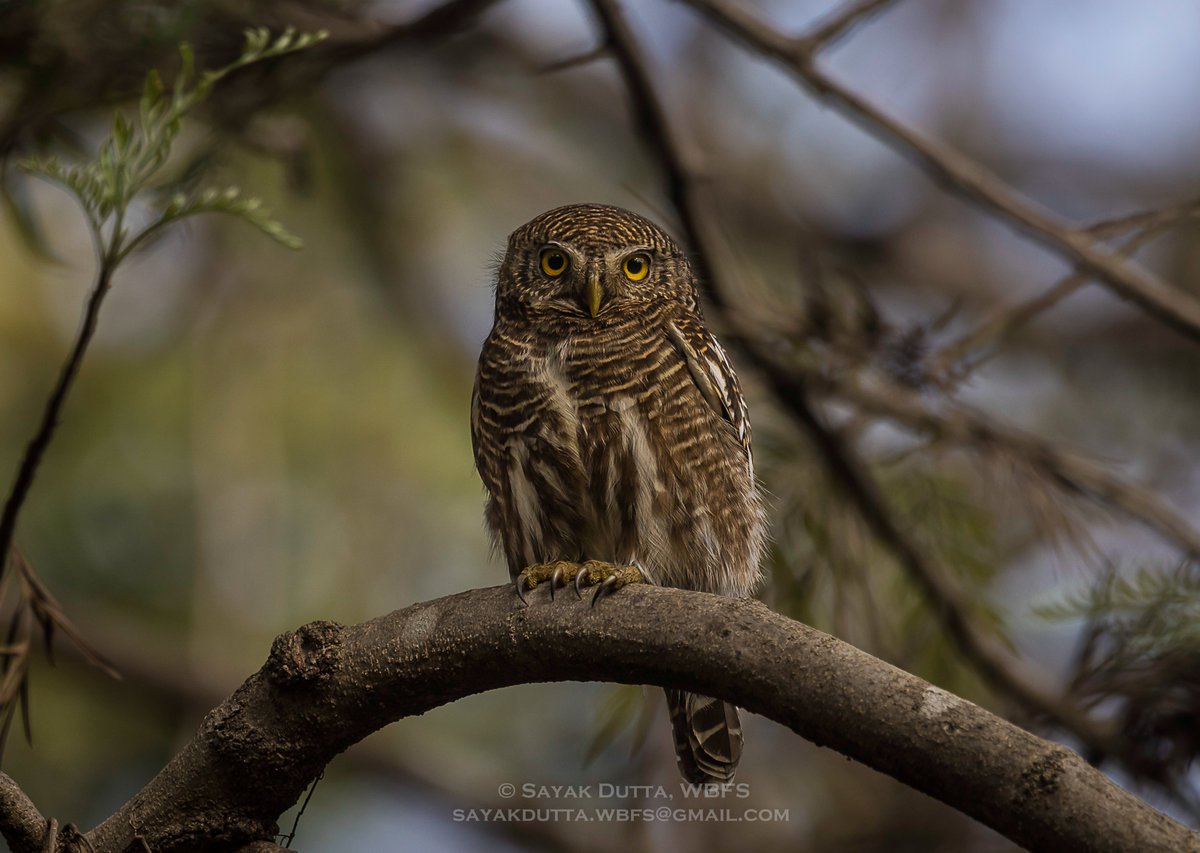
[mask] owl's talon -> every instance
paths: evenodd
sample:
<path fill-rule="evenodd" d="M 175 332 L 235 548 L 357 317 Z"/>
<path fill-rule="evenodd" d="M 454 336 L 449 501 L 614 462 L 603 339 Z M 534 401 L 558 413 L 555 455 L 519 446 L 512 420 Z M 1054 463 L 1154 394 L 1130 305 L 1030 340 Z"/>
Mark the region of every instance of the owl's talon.
<path fill-rule="evenodd" d="M 589 606 L 594 607 L 599 600 L 615 592 L 624 586 L 633 583 L 646 583 L 646 578 L 639 567 L 633 565 L 617 566 L 596 561 L 588 561 L 581 568 L 575 579 L 576 592 L 582 599 L 582 587 L 595 584 L 596 587 Z"/>
<path fill-rule="evenodd" d="M 595 607 L 596 603 L 603 597 L 618 589 L 621 583 L 617 574 L 613 574 L 603 580 L 596 588 L 592 598 L 590 606 Z"/>
<path fill-rule="evenodd" d="M 582 588 L 590 573 L 590 569 L 585 565 L 580 567 L 573 580 L 573 587 L 578 600 L 582 600 Z"/>
<path fill-rule="evenodd" d="M 529 602 L 527 601 L 524 586 L 527 581 L 523 572 L 522 574 L 517 576 L 515 583 L 516 592 L 521 602 L 527 607 L 529 606 Z"/>
<path fill-rule="evenodd" d="M 549 580 L 550 599 L 554 600 L 557 587 L 565 585 L 564 578 L 564 574 L 563 565 L 557 565 L 553 574 Z"/>

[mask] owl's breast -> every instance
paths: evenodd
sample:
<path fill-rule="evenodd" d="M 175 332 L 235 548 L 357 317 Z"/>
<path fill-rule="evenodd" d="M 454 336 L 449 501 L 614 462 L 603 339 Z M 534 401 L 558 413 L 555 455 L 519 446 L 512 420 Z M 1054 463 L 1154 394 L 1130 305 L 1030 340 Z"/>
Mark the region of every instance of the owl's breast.
<path fill-rule="evenodd" d="M 480 370 L 480 424 L 491 429 L 490 476 L 484 474 L 496 506 L 494 527 L 502 532 L 511 569 L 556 559 L 596 559 L 622 564 L 637 563 L 655 582 L 722 591 L 745 588 L 747 583 L 730 581 L 733 566 L 755 564 L 746 558 L 756 535 L 753 487 L 735 431 L 707 404 L 678 348 L 666 337 L 635 328 L 623 336 L 566 338 L 526 349 L 518 359 L 509 351 L 497 370 Z M 711 500 L 714 495 L 735 496 L 736 500 Z"/>

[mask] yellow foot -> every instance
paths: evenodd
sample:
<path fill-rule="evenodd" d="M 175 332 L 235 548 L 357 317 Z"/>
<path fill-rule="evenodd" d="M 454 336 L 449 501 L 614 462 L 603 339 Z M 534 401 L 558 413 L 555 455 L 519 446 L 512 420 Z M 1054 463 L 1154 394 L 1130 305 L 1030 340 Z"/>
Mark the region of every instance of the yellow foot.
<path fill-rule="evenodd" d="M 515 583 L 517 595 L 527 606 L 526 593 L 544 582 L 548 583 L 552 601 L 557 590 L 571 582 L 578 597 L 582 598 L 582 589 L 586 586 L 595 586 L 592 603 L 628 584 L 645 582 L 645 577 L 636 566 L 618 566 L 598 561 L 588 561 L 582 564 L 565 561 L 556 561 L 528 566 L 517 577 Z"/>
<path fill-rule="evenodd" d="M 522 571 L 517 577 L 515 582 L 517 594 L 523 603 L 528 604 L 526 597 L 526 592 L 535 588 L 542 582 L 549 582 L 552 600 L 556 591 L 578 576 L 582 568 L 581 564 L 565 561 L 555 561 L 547 563 L 531 565 Z"/>

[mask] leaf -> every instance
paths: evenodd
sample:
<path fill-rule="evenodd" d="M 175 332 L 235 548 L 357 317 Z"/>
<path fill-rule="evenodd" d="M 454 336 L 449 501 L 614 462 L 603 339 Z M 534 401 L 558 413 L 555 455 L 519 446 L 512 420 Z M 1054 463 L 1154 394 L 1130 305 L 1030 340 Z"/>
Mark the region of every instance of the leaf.
<path fill-rule="evenodd" d="M 176 101 L 182 100 L 185 92 L 193 77 L 195 69 L 194 52 L 190 44 L 186 42 L 182 42 L 179 47 L 180 59 L 180 68 L 173 85 L 173 94 Z"/>
<path fill-rule="evenodd" d="M 122 112 L 116 111 L 114 119 L 112 137 L 115 149 L 122 153 L 126 151 L 130 141 L 131 129 Z"/>

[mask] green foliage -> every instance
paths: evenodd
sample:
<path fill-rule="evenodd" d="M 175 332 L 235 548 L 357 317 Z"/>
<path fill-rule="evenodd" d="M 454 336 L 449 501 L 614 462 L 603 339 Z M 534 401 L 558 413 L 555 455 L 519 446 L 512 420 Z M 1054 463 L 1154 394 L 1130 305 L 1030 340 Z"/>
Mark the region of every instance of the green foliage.
<path fill-rule="evenodd" d="M 241 218 L 288 248 L 299 248 L 302 242 L 269 214 L 257 197 L 243 197 L 237 187 L 210 188 L 194 194 L 177 193 L 164 202 L 150 205 L 157 210 L 149 225 L 131 234 L 125 223 L 133 202 L 149 188 L 168 159 L 181 130 L 183 117 L 206 99 L 217 82 L 238 68 L 306 48 L 325 38 L 326 33 L 296 35 L 290 28 L 273 41 L 267 29 L 247 30 L 245 46 L 239 58 L 225 67 L 197 74 L 193 51 L 186 42 L 180 46 L 181 66 L 170 90 L 165 87 L 157 71 L 148 72 L 134 121 L 120 111 L 115 114 L 112 129 L 93 160 L 67 165 L 52 157 L 23 160 L 22 167 L 61 184 L 80 201 L 99 246 L 103 263 L 111 268 L 166 225 L 189 216 L 205 213 L 225 213 Z"/>
<path fill-rule="evenodd" d="M 1036 612 L 1048 619 L 1086 619 L 1083 641 L 1071 680 L 1071 691 L 1085 706 L 1105 703 L 1126 745 L 1119 760 L 1137 776 L 1161 781 L 1167 791 L 1187 791 L 1185 779 L 1200 751 L 1200 563 L 1186 562 L 1173 568 L 1140 567 L 1135 571 L 1120 572 L 1114 567 L 1098 582 L 1039 607 Z"/>
<path fill-rule="evenodd" d="M 1158 567 L 1140 567 L 1132 573 L 1109 572 L 1104 579 L 1063 595 L 1035 608 L 1035 613 L 1044 619 L 1060 621 L 1082 619 L 1105 624 L 1108 630 L 1121 636 L 1123 656 L 1128 658 L 1159 655 L 1183 648 L 1200 649 L 1200 564 L 1189 562 L 1170 569 Z"/>
<path fill-rule="evenodd" d="M 85 306 L 84 321 L 35 432 L 26 449 L 0 519 L 0 574 L 10 561 L 17 572 L 0 578 L 0 606 L 9 587 L 17 586 L 19 599 L 10 619 L 4 653 L 0 655 L 0 752 L 17 711 L 21 710 L 29 738 L 28 691 L 29 656 L 36 623 L 49 650 L 55 632 L 67 636 L 96 666 L 112 671 L 87 644 L 19 550 L 10 547 L 18 516 L 61 417 L 62 410 L 97 325 L 100 308 L 114 271 L 132 250 L 172 222 L 198 213 L 226 213 L 248 221 L 285 246 L 298 249 L 300 241 L 269 215 L 257 198 L 244 198 L 237 187 L 205 190 L 192 196 L 179 192 L 168 200 L 142 200 L 171 154 L 185 115 L 205 100 L 218 80 L 243 66 L 305 48 L 324 38 L 325 33 L 297 36 L 290 29 L 273 41 L 267 29 L 248 30 L 242 56 L 225 67 L 197 75 L 192 50 L 187 44 L 180 45 L 181 67 L 169 91 L 154 70 L 147 74 L 135 121 L 117 111 L 110 134 L 92 160 L 65 166 L 53 157 L 23 161 L 25 169 L 60 183 L 81 202 L 100 256 L 95 284 Z M 149 224 L 134 232 L 125 224 L 135 201 L 152 211 Z M 12 195 L 0 193 L 11 207 Z"/>

